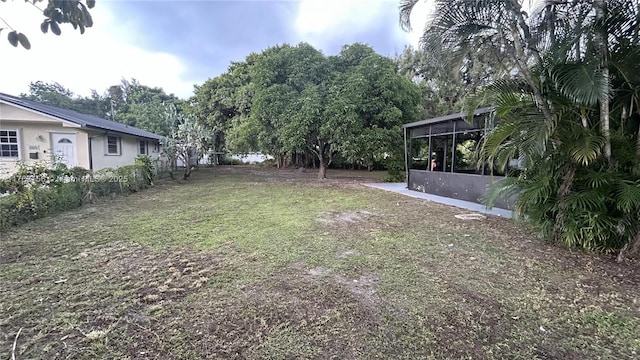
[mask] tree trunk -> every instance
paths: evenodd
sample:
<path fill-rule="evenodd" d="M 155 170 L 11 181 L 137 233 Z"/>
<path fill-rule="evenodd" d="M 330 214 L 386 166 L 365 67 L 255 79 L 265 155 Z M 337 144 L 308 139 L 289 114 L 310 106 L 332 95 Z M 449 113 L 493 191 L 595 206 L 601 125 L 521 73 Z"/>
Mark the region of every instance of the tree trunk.
<path fill-rule="evenodd" d="M 640 230 L 638 230 L 633 238 L 627 243 L 624 246 L 619 253 L 616 261 L 619 263 L 623 262 L 626 259 L 637 254 L 640 249 Z"/>
<path fill-rule="evenodd" d="M 320 167 L 319 165 L 318 179 L 321 180 L 326 179 L 326 172 L 327 166 L 326 161 L 323 157 L 319 159 Z"/>
<path fill-rule="evenodd" d="M 581 114 L 581 118 L 582 124 L 585 129 L 588 128 L 588 121 L 585 115 L 583 114 Z"/>
<path fill-rule="evenodd" d="M 330 161 L 327 157 L 325 153 L 326 144 L 324 142 L 320 142 L 318 145 L 318 149 L 317 153 L 319 162 L 319 166 L 318 179 L 321 180 L 326 179 L 326 171 Z"/>
<path fill-rule="evenodd" d="M 514 38 L 514 45 L 516 45 L 516 40 L 522 49 L 523 45 L 520 41 L 520 34 L 522 34 L 528 50 L 534 57 L 536 62 L 539 64 L 543 63 L 540 53 L 536 46 L 536 40 L 532 37 L 531 32 L 529 27 L 519 0 L 512 0 L 514 7 L 514 14 L 517 23 L 513 23 L 511 28 Z M 551 23 L 547 26 L 555 28 L 554 19 L 549 19 Z M 519 26 L 520 30 L 514 29 L 514 27 L 518 27 Z M 551 35 L 555 38 L 555 32 Z M 526 59 L 525 57 L 520 59 Z"/>
<path fill-rule="evenodd" d="M 605 140 L 603 154 L 608 161 L 611 161 L 611 149 L 610 128 L 609 107 L 610 103 L 608 91 L 607 94 L 600 99 L 600 122 L 601 132 Z M 608 34 L 607 29 L 600 31 L 596 31 L 595 38 L 599 52 L 602 57 L 600 60 L 600 66 L 604 78 L 609 82 L 610 77 L 608 63 L 608 49 L 607 38 Z M 603 0 L 594 0 L 593 6 L 595 6 L 596 22 L 603 26 L 604 20 L 604 16 L 605 4 Z"/>
<path fill-rule="evenodd" d="M 191 172 L 191 167 L 189 166 L 187 167 L 186 167 L 184 172 L 183 175 L 183 180 L 187 180 L 190 176 Z"/>
<path fill-rule="evenodd" d="M 610 129 L 609 106 L 609 93 L 600 100 L 600 115 L 601 131 L 605 141 L 603 152 L 605 158 L 609 161 L 611 161 L 611 142 Z M 609 79 L 608 61 L 605 60 L 603 66 L 602 72 L 604 78 Z"/>
<path fill-rule="evenodd" d="M 640 124 L 638 128 L 637 139 L 637 141 L 636 154 L 639 162 L 640 160 Z"/>
<path fill-rule="evenodd" d="M 545 14 L 546 18 L 545 20 L 547 24 L 549 35 L 549 40 L 552 45 L 556 43 L 556 24 L 555 1 L 546 0 L 545 8 L 547 8 Z"/>
<path fill-rule="evenodd" d="M 557 193 L 558 213 L 556 217 L 556 221 L 554 227 L 554 232 L 553 236 L 555 241 L 557 242 L 561 239 L 563 231 L 565 217 L 568 209 L 565 201 L 566 197 L 570 194 L 572 186 L 573 181 L 575 176 L 575 168 L 573 164 L 569 164 L 570 167 L 564 176 L 563 176 L 561 185 L 560 185 Z"/>

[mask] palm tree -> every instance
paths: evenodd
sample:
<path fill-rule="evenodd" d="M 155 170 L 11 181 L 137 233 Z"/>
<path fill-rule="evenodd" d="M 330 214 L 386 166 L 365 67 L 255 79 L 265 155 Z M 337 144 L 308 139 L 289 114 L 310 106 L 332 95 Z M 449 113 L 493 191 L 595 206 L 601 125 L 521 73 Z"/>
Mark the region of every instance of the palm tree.
<path fill-rule="evenodd" d="M 485 88 L 482 96 L 469 101 L 478 105 L 478 98 L 487 105 L 494 105 L 501 122 L 486 137 L 478 150 L 482 160 L 505 168 L 511 159 L 518 158 L 524 166 L 487 195 L 489 203 L 501 192 L 510 191 L 520 194 L 516 212 L 534 223 L 544 236 L 564 243 L 607 252 L 622 248 L 640 247 L 640 111 L 640 78 L 632 68 L 640 62 L 639 25 L 640 8 L 636 0 L 551 1 L 539 1 L 525 13 L 524 5 L 530 2 L 515 0 L 437 0 L 435 14 L 424 32 L 423 43 L 427 44 L 435 38 L 440 38 L 444 46 L 458 52 L 481 51 L 512 67 L 510 75 Z M 409 15 L 418 0 L 402 0 L 400 7 L 400 19 L 403 27 L 410 28 Z"/>

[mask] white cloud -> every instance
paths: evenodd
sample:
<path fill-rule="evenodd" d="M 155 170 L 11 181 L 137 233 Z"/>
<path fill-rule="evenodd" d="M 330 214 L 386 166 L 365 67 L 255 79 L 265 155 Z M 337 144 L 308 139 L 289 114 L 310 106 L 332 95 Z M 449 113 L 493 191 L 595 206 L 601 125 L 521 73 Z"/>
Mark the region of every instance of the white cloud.
<path fill-rule="evenodd" d="M 123 77 L 127 79 L 135 78 L 145 85 L 162 87 L 167 93 L 174 93 L 180 97 L 187 97 L 192 94 L 193 83 L 184 79 L 186 67 L 180 59 L 172 54 L 148 51 L 134 45 L 136 29 L 133 25 L 113 16 L 105 2 L 99 2 L 91 12 L 95 24 L 82 35 L 68 24 L 61 25 L 62 35 L 42 34 L 39 25 L 43 18 L 37 9 L 21 1 L 0 2 L 3 18 L 15 29 L 26 34 L 31 42 L 31 49 L 14 48 L 6 41 L 6 29 L 0 38 L 0 92 L 17 95 L 28 90 L 28 82 L 40 80 L 48 82 L 58 82 L 80 95 L 89 95 L 91 88 L 101 92 L 111 85 L 117 84 Z"/>
<path fill-rule="evenodd" d="M 315 46 L 322 48 L 329 43 L 332 38 L 338 37 L 346 32 L 352 33 L 365 32 L 374 24 L 380 21 L 388 21 L 388 11 L 394 11 L 397 19 L 399 15 L 399 0 L 302 0 L 299 5 L 294 24 L 299 35 L 306 41 Z M 433 0 L 424 0 L 415 5 L 411 15 L 411 20 L 413 31 L 407 33 L 401 29 L 398 21 L 393 21 L 388 25 L 398 41 L 399 48 L 407 44 L 417 47 L 429 14 L 433 7 Z"/>
<path fill-rule="evenodd" d="M 303 39 L 315 46 L 322 47 L 328 43 L 332 37 L 337 36 L 346 31 L 353 32 L 364 31 L 375 21 L 380 18 L 388 7 L 390 0 L 301 0 L 299 6 L 294 25 L 296 30 Z"/>

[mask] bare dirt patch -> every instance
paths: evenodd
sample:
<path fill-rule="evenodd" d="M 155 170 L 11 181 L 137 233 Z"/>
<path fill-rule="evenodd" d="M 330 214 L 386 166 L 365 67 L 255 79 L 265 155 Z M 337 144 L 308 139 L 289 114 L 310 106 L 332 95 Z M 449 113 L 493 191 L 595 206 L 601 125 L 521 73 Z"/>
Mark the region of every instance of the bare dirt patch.
<path fill-rule="evenodd" d="M 23 273 L 12 282 L 4 281 L 3 294 L 9 307 L 0 306 L 0 311 L 5 317 L 0 323 L 0 344 L 9 341 L 17 326 L 24 328 L 16 352 L 17 358 L 55 358 L 82 357 L 100 354 L 105 350 L 115 358 L 123 351 L 145 342 L 149 335 L 145 330 L 158 314 L 168 310 L 173 303 L 199 291 L 220 266 L 219 260 L 211 255 L 187 250 L 155 252 L 138 245 L 115 243 L 110 246 L 98 246 L 85 243 L 74 252 L 78 255 L 41 261 L 39 272 Z M 1 358 L 9 358 L 9 347 L 1 346 L 0 352 Z M 118 349 L 107 346 L 104 339 L 108 339 Z M 13 263 L 14 267 L 23 265 L 19 262 Z"/>
<path fill-rule="evenodd" d="M 183 331 L 185 336 L 199 338 L 198 342 L 193 344 L 199 356 L 232 359 L 263 358 L 334 358 L 337 354 L 344 359 L 358 359 L 362 350 L 361 339 L 371 328 L 367 326 L 359 328 L 356 324 L 372 323 L 370 313 L 360 305 L 354 294 L 341 284 L 334 282 L 332 276 L 314 275 L 303 277 L 282 273 L 243 289 L 239 292 L 201 294 L 208 300 L 195 302 L 189 310 L 198 313 L 198 317 L 187 322 L 184 318 L 175 316 L 170 323 Z"/>
<path fill-rule="evenodd" d="M 365 221 L 374 216 L 374 214 L 366 210 L 357 210 L 355 211 L 351 211 L 343 212 L 335 214 L 329 214 L 325 216 L 315 219 L 320 223 L 328 225 L 349 225 L 359 223 Z"/>
<path fill-rule="evenodd" d="M 309 275 L 316 277 L 321 276 L 325 276 L 330 274 L 331 272 L 331 270 L 320 267 L 317 267 L 310 269 L 308 272 Z"/>
<path fill-rule="evenodd" d="M 327 281 L 331 281 L 342 286 L 348 290 L 358 302 L 362 306 L 370 310 L 372 314 L 379 314 L 381 307 L 381 299 L 378 295 L 376 287 L 379 280 L 379 276 L 372 274 L 368 274 L 351 277 L 341 274 L 336 273 L 332 270 L 321 267 L 315 267 L 308 270 L 307 274 L 314 278 Z M 296 264 L 290 267 L 299 270 L 304 270 Z"/>
<path fill-rule="evenodd" d="M 374 274 L 368 274 L 366 275 L 362 275 L 354 279 L 349 279 L 338 275 L 334 277 L 336 282 L 347 287 L 347 288 L 363 306 L 369 309 L 374 313 L 379 313 L 381 306 L 381 300 L 376 290 L 376 286 L 379 280 L 378 276 Z"/>
<path fill-rule="evenodd" d="M 180 299 L 196 291 L 208 282 L 210 276 L 215 275 L 216 270 L 221 267 L 219 259 L 209 254 L 181 250 L 170 253 L 153 251 L 140 246 L 134 246 L 110 254 L 102 259 L 101 266 L 111 275 L 106 277 L 119 280 L 123 283 L 122 290 L 132 289 L 136 291 L 139 303 L 162 303 Z"/>

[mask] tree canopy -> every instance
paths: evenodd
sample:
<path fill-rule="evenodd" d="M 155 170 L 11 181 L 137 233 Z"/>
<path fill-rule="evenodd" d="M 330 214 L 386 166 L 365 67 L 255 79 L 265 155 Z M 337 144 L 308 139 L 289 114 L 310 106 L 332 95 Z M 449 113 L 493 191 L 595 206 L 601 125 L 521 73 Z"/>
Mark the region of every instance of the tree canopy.
<path fill-rule="evenodd" d="M 489 84 L 494 80 L 503 76 L 505 72 L 504 66 L 491 56 L 481 52 L 457 52 L 443 46 L 439 40 L 431 38 L 431 43 L 418 49 L 408 46 L 395 59 L 400 74 L 418 84 L 422 93 L 422 104 L 428 117 L 442 116 L 462 111 L 466 97 L 476 94 L 477 90 Z"/>
<path fill-rule="evenodd" d="M 162 88 L 150 87 L 142 84 L 135 79 L 129 80 L 123 79 L 120 84 L 111 86 L 102 94 L 93 89 L 89 97 L 78 96 L 69 89 L 58 83 L 49 83 L 38 81 L 29 84 L 29 94 L 20 94 L 23 98 L 66 109 L 72 110 L 129 125 L 164 136 L 168 136 L 176 125 L 167 120 L 165 105 L 175 104 L 178 111 L 183 111 L 184 103 L 173 94 L 166 94 Z"/>
<path fill-rule="evenodd" d="M 298 163 L 311 161 L 319 166 L 319 178 L 325 178 L 327 168 L 337 156 L 351 162 L 369 165 L 397 154 L 401 141 L 401 124 L 419 119 L 420 113 L 420 91 L 414 83 L 398 74 L 394 61 L 377 54 L 369 46 L 358 43 L 346 46 L 336 56 L 326 56 L 309 44 L 301 43 L 294 46 L 286 44 L 271 47 L 258 54 L 250 54 L 244 62 L 232 64 L 227 73 L 209 80 L 196 89 L 192 107 L 198 118 L 224 134 L 224 147 L 237 152 L 259 151 L 273 155 L 277 160 L 278 166 L 283 166 L 287 158 L 295 158 Z"/>

